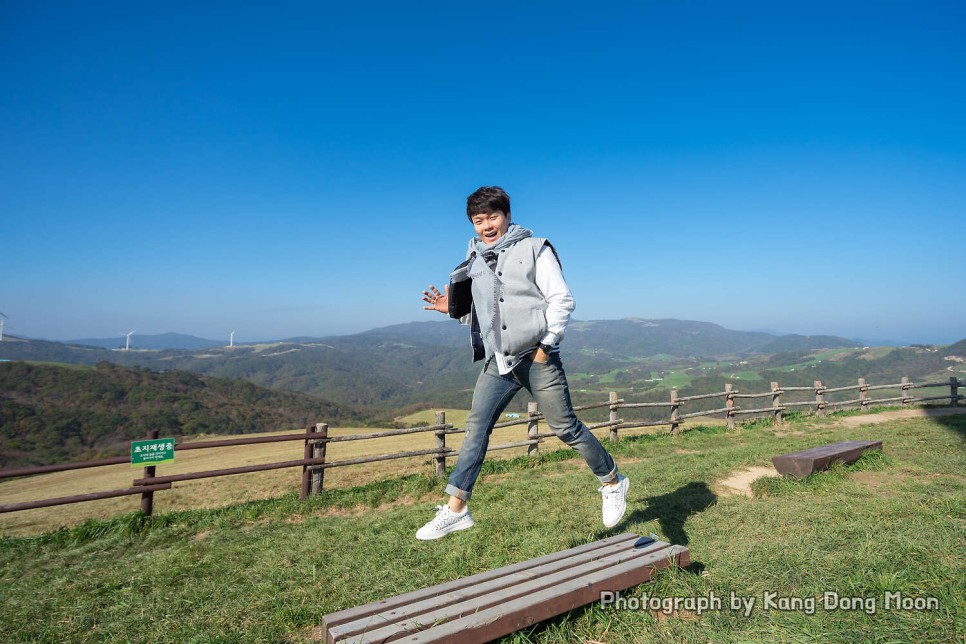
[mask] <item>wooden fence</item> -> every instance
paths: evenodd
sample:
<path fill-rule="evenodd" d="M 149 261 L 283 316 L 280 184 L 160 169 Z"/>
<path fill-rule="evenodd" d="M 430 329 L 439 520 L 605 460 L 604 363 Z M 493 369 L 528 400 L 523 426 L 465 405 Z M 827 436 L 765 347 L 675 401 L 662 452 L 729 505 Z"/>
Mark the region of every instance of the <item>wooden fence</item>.
<path fill-rule="evenodd" d="M 323 491 L 325 470 L 332 468 L 422 456 L 432 456 L 434 475 L 445 477 L 446 459 L 457 455 L 457 451 L 446 445 L 446 435 L 466 432 L 445 422 L 445 412 L 438 412 L 433 425 L 342 436 L 328 436 L 328 424 L 321 423 L 308 427 L 304 432 L 264 437 L 240 438 L 176 444 L 176 451 L 289 441 L 302 441 L 304 445 L 303 459 L 157 477 L 156 466 L 145 466 L 144 477 L 134 480 L 130 488 L 18 503 L 0 506 L 0 513 L 18 511 L 130 495 L 141 495 L 141 509 L 147 516 L 152 514 L 154 492 L 170 489 L 175 482 L 295 467 L 302 467 L 301 498 Z M 575 412 L 605 408 L 609 410 L 609 420 L 587 425 L 591 429 L 609 428 L 609 440 L 618 440 L 620 430 L 656 426 L 669 426 L 671 434 L 676 434 L 691 418 L 724 416 L 730 429 L 736 428 L 736 417 L 748 415 L 770 416 L 775 424 L 782 424 L 783 412 L 792 409 L 812 410 L 822 418 L 827 410 L 839 407 L 858 406 L 867 411 L 874 404 L 898 403 L 904 405 L 944 401 L 956 407 L 964 397 L 958 393 L 962 383 L 952 376 L 948 382 L 914 383 L 904 376 L 900 383 L 870 385 L 861 377 L 856 385 L 829 388 L 817 380 L 812 386 L 781 387 L 774 381 L 767 392 L 744 393 L 728 383 L 723 392 L 679 397 L 677 389 L 672 389 L 667 402 L 626 402 L 611 391 L 608 401 L 574 407 Z M 327 446 L 333 443 L 377 439 L 417 433 L 434 433 L 436 446 L 430 448 L 341 460 L 327 460 Z M 553 432 L 539 432 L 539 424 L 543 417 L 535 403 L 530 402 L 526 418 L 497 423 L 496 428 L 527 425 L 527 439 L 489 446 L 488 452 L 527 446 L 529 455 L 536 455 L 543 440 L 554 436 Z M 0 471 L 0 479 L 128 463 L 131 457 L 123 456 L 98 460 Z M 653 420 L 627 420 L 620 417 L 621 410 L 668 409 L 668 416 Z M 949 387 L 949 394 L 926 396 L 911 395 L 913 389 Z M 900 390 L 900 396 L 871 398 L 869 392 L 889 389 Z M 701 401 L 721 401 L 709 409 L 688 410 Z M 742 406 L 736 401 L 766 399 L 766 406 Z M 850 392 L 857 392 L 858 397 L 841 400 L 826 399 L 827 396 L 855 395 Z M 158 431 L 148 433 L 147 439 L 158 439 Z M 781 400 L 786 395 L 807 400 Z"/>

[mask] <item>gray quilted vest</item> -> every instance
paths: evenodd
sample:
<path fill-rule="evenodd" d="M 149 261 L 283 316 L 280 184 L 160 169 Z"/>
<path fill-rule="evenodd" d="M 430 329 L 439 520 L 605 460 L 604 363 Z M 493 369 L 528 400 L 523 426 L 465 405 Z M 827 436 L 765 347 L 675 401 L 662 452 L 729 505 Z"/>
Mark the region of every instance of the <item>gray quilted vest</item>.
<path fill-rule="evenodd" d="M 533 351 L 547 332 L 546 312 L 547 302 L 535 282 L 536 257 L 544 245 L 549 243 L 546 239 L 530 237 L 498 252 L 495 268 L 491 270 L 484 261 L 475 261 L 470 265 L 468 275 L 472 280 L 473 315 L 476 319 L 473 328 L 474 361 L 484 358 L 491 359 L 497 350 L 496 338 L 499 333 L 502 352 L 510 366 L 516 366 L 522 357 Z"/>

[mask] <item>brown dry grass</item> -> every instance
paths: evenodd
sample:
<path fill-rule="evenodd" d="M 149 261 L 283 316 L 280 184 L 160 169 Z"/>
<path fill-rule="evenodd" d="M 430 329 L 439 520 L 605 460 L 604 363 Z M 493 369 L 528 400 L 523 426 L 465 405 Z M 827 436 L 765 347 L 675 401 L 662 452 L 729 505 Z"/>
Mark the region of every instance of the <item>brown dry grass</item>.
<path fill-rule="evenodd" d="M 273 498 L 298 490 L 301 482 L 301 467 L 177 482 L 170 489 L 157 493 L 154 502 L 155 512 L 220 507 L 250 500 Z M 125 464 L 49 474 L 0 482 L 0 504 L 6 504 L 131 487 L 133 480 L 142 476 L 142 469 Z M 8 537 L 35 534 L 80 523 L 90 518 L 106 518 L 138 509 L 140 502 L 138 495 L 0 514 L 0 534 Z M 177 452 L 175 462 L 158 466 L 156 475 L 160 476 L 301 459 L 303 454 L 302 440 L 254 445 L 225 447 Z M 325 489 L 350 487 L 389 477 L 434 470 L 430 455 L 328 469 L 325 475 Z M 435 447 L 435 435 L 429 432 L 382 438 L 328 444 L 327 462 L 430 448 Z M 494 430 L 491 446 L 526 439 L 526 424 Z M 330 437 L 380 431 L 372 428 L 329 428 Z M 526 454 L 526 446 L 493 452 L 487 458 L 507 458 Z M 459 449 L 463 434 L 446 436 L 447 447 Z M 549 438 L 540 448 L 544 451 L 558 449 L 565 446 Z M 246 437 L 294 433 L 287 431 L 261 434 L 247 434 Z M 607 429 L 595 432 L 602 438 L 607 435 Z"/>

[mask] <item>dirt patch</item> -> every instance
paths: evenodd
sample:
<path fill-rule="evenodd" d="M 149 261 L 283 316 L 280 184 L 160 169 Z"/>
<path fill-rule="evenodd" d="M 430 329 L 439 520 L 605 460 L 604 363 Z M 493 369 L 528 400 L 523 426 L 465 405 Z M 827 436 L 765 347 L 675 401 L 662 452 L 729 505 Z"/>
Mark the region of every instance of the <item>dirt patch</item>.
<path fill-rule="evenodd" d="M 852 473 L 853 480 L 860 485 L 878 494 L 883 493 L 883 487 L 901 478 L 900 476 L 883 472 L 865 471 L 861 471 Z"/>
<path fill-rule="evenodd" d="M 629 464 L 635 464 L 645 462 L 651 459 L 647 457 L 637 457 L 633 458 L 622 458 L 617 461 L 618 466 L 623 466 Z M 693 454 L 699 452 L 681 452 L 684 453 L 689 453 Z"/>
<path fill-rule="evenodd" d="M 395 507 L 413 505 L 422 501 L 424 499 L 419 499 L 409 496 L 405 496 L 391 502 L 383 503 L 375 507 L 363 505 L 354 506 L 350 508 L 330 508 L 317 514 L 317 516 L 329 517 L 334 516 L 360 516 L 369 512 L 382 512 Z M 301 523 L 301 516 L 299 521 Z"/>
<path fill-rule="evenodd" d="M 794 436 L 798 436 L 805 435 L 805 431 L 785 431 L 777 430 L 772 433 L 777 437 Z"/>
<path fill-rule="evenodd" d="M 751 485 L 753 481 L 764 476 L 776 476 L 777 472 L 773 467 L 755 466 L 753 467 L 731 473 L 727 478 L 717 482 L 715 486 L 720 496 L 743 496 L 752 497 Z"/>
<path fill-rule="evenodd" d="M 905 418 L 922 418 L 966 414 L 966 409 L 946 408 L 929 409 L 925 408 L 915 408 L 882 412 L 874 414 L 851 416 L 839 419 L 837 424 L 849 428 L 872 424 L 877 424 Z"/>
<path fill-rule="evenodd" d="M 312 642 L 323 641 L 325 640 L 327 631 L 321 624 L 310 629 L 303 631 L 300 635 L 283 638 L 283 641 L 296 641 L 301 642 L 308 641 Z"/>
<path fill-rule="evenodd" d="M 673 451 L 674 454 L 684 455 L 688 455 L 699 454 L 700 452 L 694 450 L 690 450 L 682 448 L 675 448 Z"/>
<path fill-rule="evenodd" d="M 918 470 L 903 468 L 896 472 L 870 471 L 861 471 L 852 473 L 852 479 L 860 485 L 872 491 L 883 494 L 887 493 L 883 488 L 912 479 L 917 481 L 921 481 L 927 478 L 960 483 L 964 481 L 964 477 L 958 475 L 946 473 L 937 473 L 927 474 Z"/>
<path fill-rule="evenodd" d="M 646 611 L 657 621 L 668 620 L 672 618 L 682 620 L 692 620 L 699 619 L 698 614 L 692 611 L 673 609 L 667 612 L 660 610 L 657 611 L 651 610 Z"/>
<path fill-rule="evenodd" d="M 198 533 L 192 537 L 192 540 L 197 541 L 203 540 L 204 539 L 210 534 L 210 530 L 205 530 L 199 533 Z"/>

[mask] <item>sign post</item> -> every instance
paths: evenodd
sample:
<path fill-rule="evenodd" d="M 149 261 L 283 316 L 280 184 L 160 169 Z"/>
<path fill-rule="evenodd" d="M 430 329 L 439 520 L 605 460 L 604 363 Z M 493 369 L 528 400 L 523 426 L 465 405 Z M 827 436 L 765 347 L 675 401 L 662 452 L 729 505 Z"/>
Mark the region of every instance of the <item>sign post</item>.
<path fill-rule="evenodd" d="M 133 468 L 144 467 L 144 477 L 149 480 L 155 476 L 155 466 L 159 463 L 174 461 L 175 445 L 174 437 L 158 439 L 159 432 L 156 428 L 148 432 L 147 440 L 131 441 L 131 464 Z M 141 509 L 146 516 L 151 516 L 153 512 L 153 491 L 142 492 Z"/>

